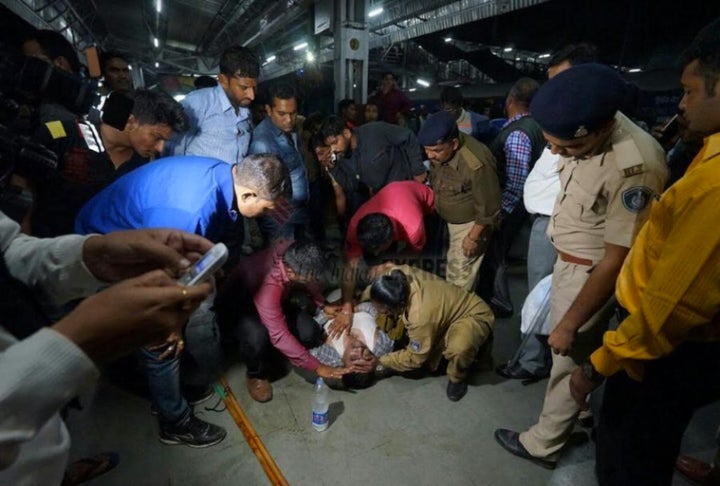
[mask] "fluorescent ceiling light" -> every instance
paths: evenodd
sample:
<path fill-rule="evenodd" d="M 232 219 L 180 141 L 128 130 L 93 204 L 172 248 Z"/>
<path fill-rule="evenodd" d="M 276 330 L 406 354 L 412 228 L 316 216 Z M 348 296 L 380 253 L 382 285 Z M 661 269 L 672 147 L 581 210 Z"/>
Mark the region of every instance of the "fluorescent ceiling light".
<path fill-rule="evenodd" d="M 307 42 L 303 42 L 303 43 L 297 45 L 293 47 L 293 50 L 297 51 L 303 49 L 307 47 Z"/>
<path fill-rule="evenodd" d="M 459 88 L 463 85 L 460 84 L 455 84 L 454 87 Z"/>
<path fill-rule="evenodd" d="M 430 85 L 430 83 L 429 82 L 422 79 L 418 78 L 416 82 L 420 85 L 424 87 L 429 87 Z"/>
<path fill-rule="evenodd" d="M 160 67 L 159 62 L 155 62 L 155 67 L 158 68 Z"/>
<path fill-rule="evenodd" d="M 412 92 L 416 91 L 416 88 L 411 88 L 407 91 Z"/>
<path fill-rule="evenodd" d="M 384 11 L 382 7 L 380 7 L 372 10 L 368 13 L 368 17 L 370 17 L 371 18 L 381 14 Z"/>
<path fill-rule="evenodd" d="M 308 61 L 311 62 L 315 60 L 315 58 L 312 52 L 308 50 L 307 52 L 307 56 L 306 56 Z"/>
<path fill-rule="evenodd" d="M 273 62 L 276 58 L 276 56 L 274 55 L 269 56 L 266 60 L 266 64 L 267 63 Z"/>
<path fill-rule="evenodd" d="M 180 102 L 185 99 L 186 95 L 184 94 L 178 94 L 173 97 L 177 102 Z"/>
<path fill-rule="evenodd" d="M 546 54 L 542 54 L 537 57 L 541 59 L 545 58 L 549 58 L 550 56 L 550 54 L 548 53 L 544 53 Z"/>
<path fill-rule="evenodd" d="M 452 38 L 450 37 L 448 37 L 443 40 L 447 43 L 448 43 L 452 41 Z"/>
<path fill-rule="evenodd" d="M 154 45 L 156 48 L 159 47 L 159 41 L 157 37 L 154 37 L 153 40 Z"/>
<path fill-rule="evenodd" d="M 629 73 L 635 73 L 642 72 L 642 69 L 640 68 L 633 68 L 628 70 Z"/>
<path fill-rule="evenodd" d="M 157 0 L 156 8 L 157 12 L 157 13 L 161 13 L 162 9 L 162 0 Z"/>
<path fill-rule="evenodd" d="M 129 64 L 128 67 L 129 70 L 132 70 L 132 68 L 133 70 L 132 65 Z"/>
<path fill-rule="evenodd" d="M 514 49 L 511 47 L 507 47 L 502 50 L 505 52 L 510 52 Z"/>

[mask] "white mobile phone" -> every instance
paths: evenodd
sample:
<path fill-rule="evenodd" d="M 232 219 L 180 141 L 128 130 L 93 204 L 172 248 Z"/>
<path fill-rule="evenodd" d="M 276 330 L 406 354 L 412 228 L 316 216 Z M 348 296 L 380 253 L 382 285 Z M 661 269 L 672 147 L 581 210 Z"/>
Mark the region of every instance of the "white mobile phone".
<path fill-rule="evenodd" d="M 228 257 L 228 251 L 226 246 L 222 242 L 215 245 L 192 266 L 178 281 L 179 285 L 190 286 L 195 285 L 204 281 L 213 275 L 216 271 L 220 269 Z"/>

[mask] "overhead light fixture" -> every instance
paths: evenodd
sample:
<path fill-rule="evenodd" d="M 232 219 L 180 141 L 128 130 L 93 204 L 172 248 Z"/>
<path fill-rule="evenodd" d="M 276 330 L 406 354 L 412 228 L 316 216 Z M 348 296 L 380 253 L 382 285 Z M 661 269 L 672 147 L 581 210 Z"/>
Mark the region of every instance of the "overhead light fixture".
<path fill-rule="evenodd" d="M 416 88 L 411 88 L 407 91 L 412 92 L 416 91 Z"/>
<path fill-rule="evenodd" d="M 267 63 L 273 62 L 276 58 L 276 56 L 274 55 L 269 56 L 266 60 L 266 64 Z"/>
<path fill-rule="evenodd" d="M 353 84 L 353 88 L 357 88 L 357 84 Z"/>
<path fill-rule="evenodd" d="M 186 95 L 184 94 L 178 94 L 172 97 L 177 101 L 178 102 L 179 102 L 183 101 L 186 97 Z"/>
<path fill-rule="evenodd" d="M 307 47 L 307 42 L 303 42 L 303 43 L 297 45 L 293 47 L 293 50 L 297 51 L 303 49 Z"/>
<path fill-rule="evenodd" d="M 154 45 L 157 49 L 159 46 L 159 41 L 157 37 L 154 37 L 153 40 Z"/>
<path fill-rule="evenodd" d="M 307 61 L 312 62 L 315 60 L 315 57 L 312 52 L 308 50 L 306 55 Z"/>
<path fill-rule="evenodd" d="M 452 40 L 452 38 L 451 37 L 447 37 L 443 40 L 447 43 L 451 42 Z"/>
<path fill-rule="evenodd" d="M 509 52 L 513 51 L 513 48 L 511 47 L 507 47 L 502 50 L 505 52 Z"/>
<path fill-rule="evenodd" d="M 417 84 L 418 84 L 424 87 L 429 87 L 430 85 L 430 83 L 429 82 L 419 78 L 416 80 Z"/>
<path fill-rule="evenodd" d="M 455 84 L 454 87 L 459 88 L 463 85 L 460 84 Z"/>
<path fill-rule="evenodd" d="M 370 18 L 380 15 L 384 11 L 382 7 L 379 7 L 369 11 L 368 16 Z"/>
<path fill-rule="evenodd" d="M 515 61 L 519 61 L 522 59 L 520 57 L 516 57 L 515 60 Z"/>
<path fill-rule="evenodd" d="M 628 73 L 635 73 L 642 72 L 642 69 L 640 68 L 632 68 L 628 70 Z"/>
<path fill-rule="evenodd" d="M 155 68 L 159 68 L 160 66 L 159 62 L 155 62 Z"/>
<path fill-rule="evenodd" d="M 540 59 L 549 58 L 550 56 L 550 54 L 548 53 L 544 53 L 546 54 L 542 54 L 537 57 Z"/>
<path fill-rule="evenodd" d="M 130 65 L 129 63 L 128 68 L 131 72 L 132 70 L 133 69 L 131 64 Z"/>
<path fill-rule="evenodd" d="M 162 0 L 157 0 L 156 7 L 157 13 L 161 13 L 162 9 Z"/>

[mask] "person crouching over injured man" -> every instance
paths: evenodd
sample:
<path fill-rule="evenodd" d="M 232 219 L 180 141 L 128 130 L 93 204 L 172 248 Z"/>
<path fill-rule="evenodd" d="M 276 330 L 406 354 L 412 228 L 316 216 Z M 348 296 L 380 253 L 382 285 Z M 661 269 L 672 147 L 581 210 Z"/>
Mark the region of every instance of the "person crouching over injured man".
<path fill-rule="evenodd" d="M 484 344 L 483 351 L 489 351 L 494 321 L 494 316 L 488 305 L 476 295 L 423 270 L 405 265 L 389 267 L 387 272 L 376 279 L 364 293 L 363 298 L 368 296 L 379 314 L 393 318 L 398 317 L 403 325 L 408 344 L 405 348 L 385 355 L 374 360 L 377 364 L 376 373 L 382 376 L 387 368 L 393 371 L 406 372 L 424 367 L 432 371 L 437 371 L 443 358 L 447 361 L 447 374 L 449 379 L 446 392 L 451 401 L 459 401 L 467 391 L 467 378 L 469 369 Z"/>
<path fill-rule="evenodd" d="M 376 320 L 377 312 L 371 302 L 365 302 L 356 306 L 354 317 L 350 331 L 338 337 L 331 336 L 330 329 L 334 319 L 330 320 L 323 324 L 326 334 L 326 338 L 324 344 L 310 350 L 311 354 L 317 358 L 323 364 L 334 367 L 351 367 L 362 368 L 365 364 L 367 372 L 348 373 L 342 377 L 342 383 L 345 387 L 353 389 L 363 389 L 373 384 L 374 378 L 374 368 L 377 364 L 376 359 L 392 351 L 395 343 L 385 332 L 378 328 Z"/>

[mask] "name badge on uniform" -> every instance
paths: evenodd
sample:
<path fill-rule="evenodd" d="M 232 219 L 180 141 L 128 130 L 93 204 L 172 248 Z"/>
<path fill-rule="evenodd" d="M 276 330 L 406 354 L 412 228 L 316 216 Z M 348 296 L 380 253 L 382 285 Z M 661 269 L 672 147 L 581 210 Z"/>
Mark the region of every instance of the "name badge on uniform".
<path fill-rule="evenodd" d="M 643 164 L 639 164 L 625 169 L 623 169 L 624 176 L 627 177 L 640 174 L 644 172 L 644 166 Z"/>
<path fill-rule="evenodd" d="M 625 190 L 622 194 L 622 199 L 624 207 L 631 212 L 637 213 L 644 209 L 652 198 L 654 193 L 653 190 L 645 186 L 636 186 Z"/>

